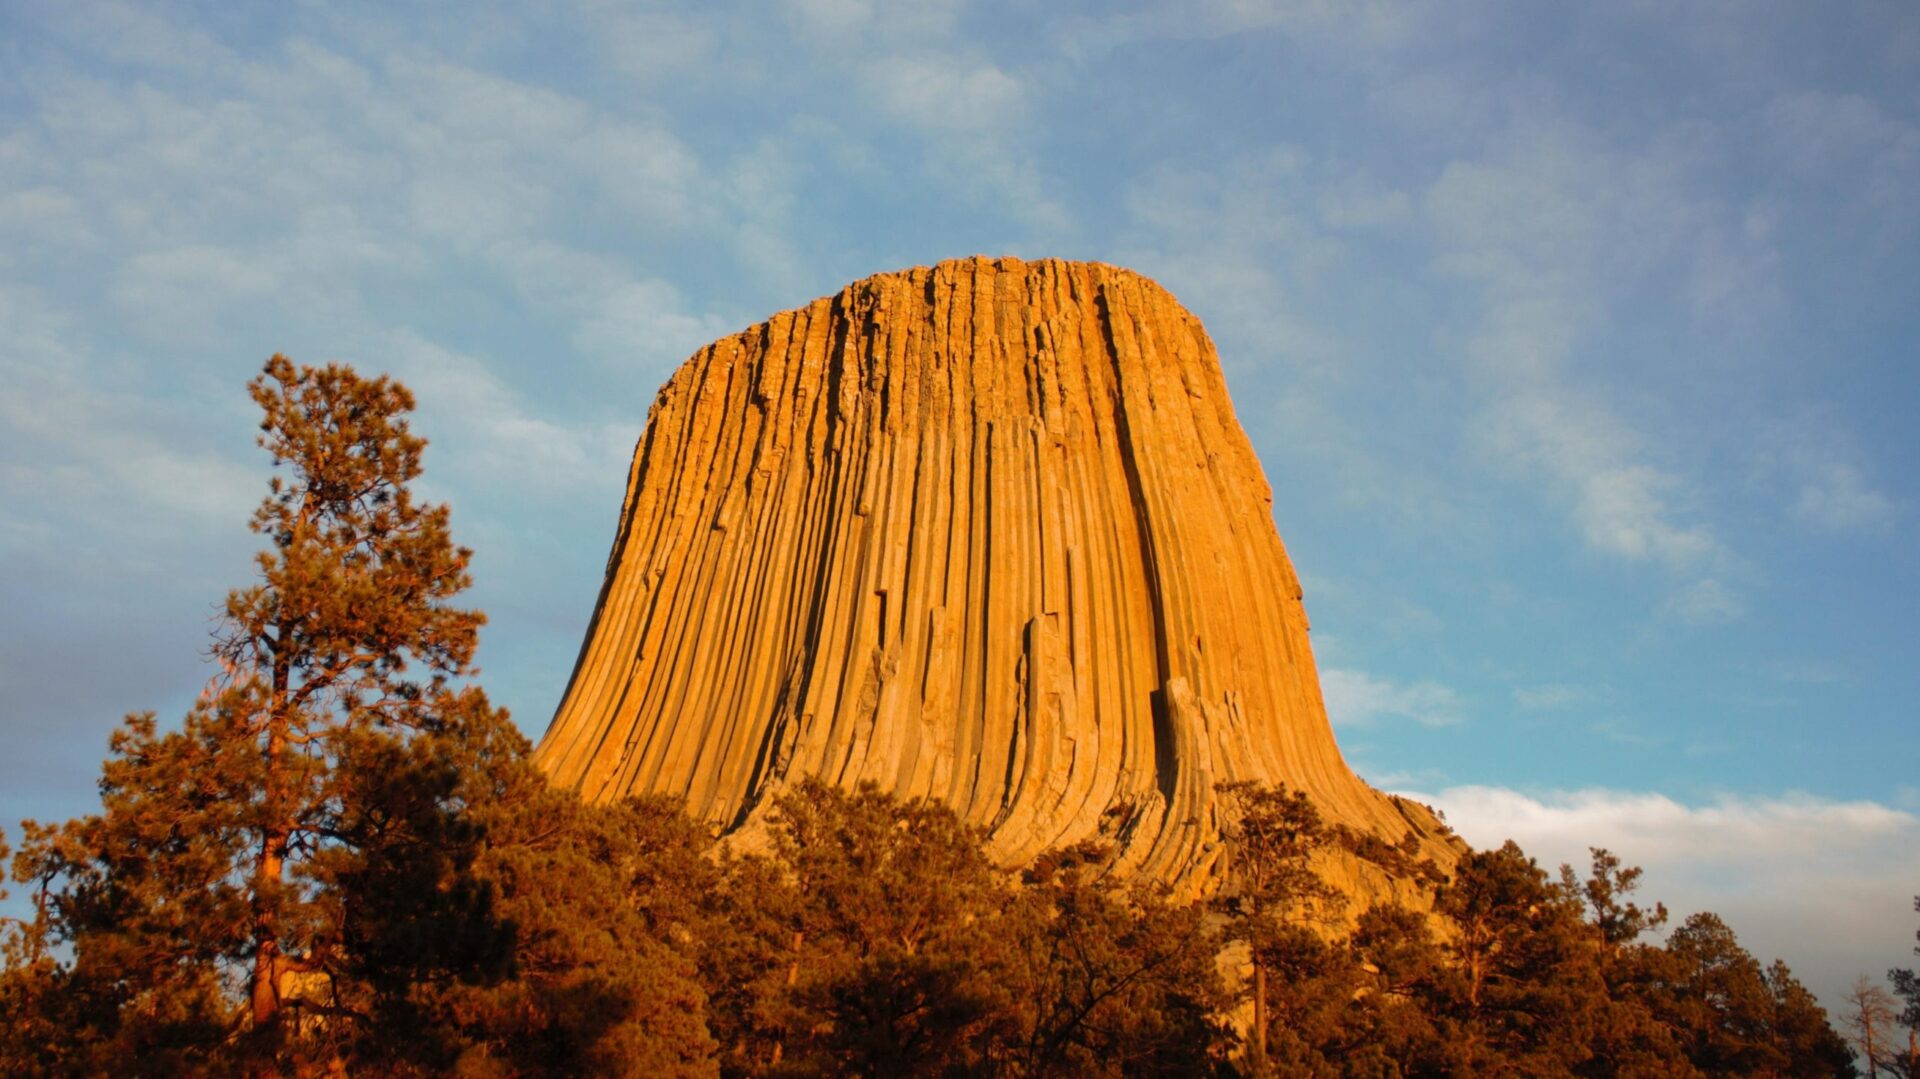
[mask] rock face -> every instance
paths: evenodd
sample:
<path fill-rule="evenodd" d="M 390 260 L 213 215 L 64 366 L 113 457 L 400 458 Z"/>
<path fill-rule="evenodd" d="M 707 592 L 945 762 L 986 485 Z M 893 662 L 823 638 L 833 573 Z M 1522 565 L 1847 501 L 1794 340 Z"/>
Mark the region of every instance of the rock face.
<path fill-rule="evenodd" d="M 1198 321 L 1161 287 L 1132 272 L 1098 264 L 973 258 L 873 277 L 701 349 L 658 393 L 637 453 L 597 609 L 566 695 L 536 753 L 554 781 L 596 801 L 649 791 L 684 795 L 694 815 L 737 829 L 784 783 L 809 775 L 940 799 L 991 833 L 994 852 L 1008 862 L 1099 833 L 1118 842 L 1124 866 L 1188 888 L 1203 884 L 1219 855 L 1216 784 L 1250 778 L 1305 789 L 1330 819 L 1393 842 L 1413 830 L 1424 852 L 1452 863 L 1442 829 L 1424 809 L 1370 789 L 1343 763 L 1324 712 L 1297 578 L 1271 521 L 1272 493 L 1231 407 L 1215 350 Z"/>

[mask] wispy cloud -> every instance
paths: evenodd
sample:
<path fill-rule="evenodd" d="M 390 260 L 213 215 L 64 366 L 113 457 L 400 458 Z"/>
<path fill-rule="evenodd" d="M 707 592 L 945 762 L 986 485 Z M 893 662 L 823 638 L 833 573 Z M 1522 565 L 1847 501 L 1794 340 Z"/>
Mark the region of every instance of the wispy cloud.
<path fill-rule="evenodd" d="M 909 4 L 890 3 L 885 0 L 781 0 L 795 26 L 803 33 L 840 44 L 852 38 L 889 43 L 947 38 L 954 31 L 956 21 L 968 0 L 924 0 Z"/>
<path fill-rule="evenodd" d="M 1383 719 L 1404 719 L 1428 727 L 1450 726 L 1462 721 L 1462 703 L 1452 688 L 1430 681 L 1402 683 L 1349 669 L 1329 668 L 1320 672 L 1322 690 L 1330 719 L 1336 726 L 1351 728 L 1371 725 Z"/>
<path fill-rule="evenodd" d="M 1316 224 L 1310 156 L 1296 148 L 1281 146 L 1206 167 L 1164 166 L 1136 178 L 1126 190 L 1126 205 L 1138 237 L 1123 254 L 1181 293 L 1201 297 L 1221 322 L 1214 331 L 1256 342 L 1288 363 L 1309 369 L 1334 365 L 1344 352 L 1304 307 L 1302 284 L 1337 252 L 1338 243 L 1323 234 Z"/>
<path fill-rule="evenodd" d="M 1564 862 L 1585 871 L 1589 847 L 1604 847 L 1646 871 L 1642 895 L 1667 902 L 1680 918 L 1699 909 L 1722 913 L 1741 934 L 1745 944 L 1763 959 L 1781 955 L 1829 1001 L 1859 972 L 1877 972 L 1906 958 L 1912 939 L 1912 897 L 1920 888 L 1911 860 L 1896 852 L 1920 850 L 1920 815 L 1876 802 L 1835 800 L 1802 795 L 1767 797 L 1722 796 L 1691 805 L 1661 793 L 1600 789 L 1528 793 L 1502 787 L 1466 786 L 1415 797 L 1440 807 L 1459 834 L 1480 848 L 1513 839 L 1549 868 Z"/>
<path fill-rule="evenodd" d="M 1810 686 L 1844 686 L 1855 682 L 1855 676 L 1846 665 L 1831 661 L 1803 658 L 1776 661 L 1767 665 L 1766 671 L 1775 680 L 1785 683 Z"/>
<path fill-rule="evenodd" d="M 871 0 L 784 0 L 787 21 L 794 29 L 792 71 L 814 75 L 813 85 L 840 88 L 830 101 L 814 101 L 806 117 L 829 120 L 842 136 L 858 128 L 859 141 L 878 148 L 904 141 L 920 159 L 920 175 L 914 182 L 977 212 L 988 206 L 1046 235 L 1070 233 L 1074 216 L 1058 196 L 1054 179 L 1041 164 L 1045 133 L 1031 107 L 1036 87 L 1030 74 L 960 31 L 965 0 L 937 0 L 908 4 L 875 3 Z"/>
<path fill-rule="evenodd" d="M 1884 854 L 1887 841 L 1904 838 L 1920 842 L 1920 816 L 1871 801 L 1842 801 L 1799 795 L 1772 797 L 1721 796 L 1692 806 L 1662 793 L 1591 789 L 1530 794 L 1507 788 L 1463 785 L 1434 794 L 1434 803 L 1447 810 L 1449 822 L 1473 843 L 1493 846 L 1510 837 L 1544 860 L 1583 863 L 1585 846 L 1606 846 L 1627 857 L 1665 866 L 1685 862 L 1705 870 L 1740 874 L 1796 872 L 1789 863 L 1795 859 L 1823 860 L 1867 853 Z M 1889 867 L 1891 877 L 1911 871 L 1905 864 Z"/>
<path fill-rule="evenodd" d="M 1331 229 L 1374 229 L 1401 224 L 1412 214 L 1412 202 L 1406 191 L 1386 185 L 1367 172 L 1359 171 L 1326 186 L 1317 197 L 1316 204 L 1321 221 Z"/>
<path fill-rule="evenodd" d="M 482 360 L 438 344 L 409 330 L 388 335 L 383 350 L 397 374 L 421 396 L 423 419 L 445 431 L 443 455 L 436 455 L 436 466 L 483 488 L 503 484 L 527 492 L 552 492 L 582 485 L 596 490 L 605 487 L 607 477 L 624 473 L 641 427 L 638 417 L 612 422 L 566 422 L 537 414 Z"/>
<path fill-rule="evenodd" d="M 1852 467 L 1839 463 L 1829 463 L 1801 485 L 1792 509 L 1798 519 L 1818 529 L 1835 532 L 1874 532 L 1886 530 L 1894 516 L 1894 505 L 1887 496 L 1872 486 Z"/>
<path fill-rule="evenodd" d="M 1676 606 L 1717 619 L 1738 615 L 1739 605 L 1723 577 L 1733 555 L 1696 500 L 1697 482 L 1689 469 L 1674 468 L 1672 450 L 1623 412 L 1611 383 L 1586 373 L 1606 364 L 1592 353 L 1597 334 L 1633 291 L 1656 281 L 1711 281 L 1712 303 L 1722 308 L 1757 304 L 1767 281 L 1749 268 L 1769 265 L 1766 237 L 1742 227 L 1736 210 L 1701 192 L 1689 148 L 1660 136 L 1641 146 L 1622 148 L 1568 120 L 1525 120 L 1503 137 L 1494 152 L 1449 164 L 1424 196 L 1423 207 L 1437 243 L 1433 266 L 1442 276 L 1477 285 L 1482 310 L 1464 345 L 1486 395 L 1478 443 L 1524 476 L 1536 476 L 1566 509 L 1589 547 L 1617 558 L 1662 564 L 1683 581 Z"/>
<path fill-rule="evenodd" d="M 596 3 L 591 0 L 584 5 L 583 17 L 592 30 L 592 40 L 622 74 L 645 85 L 676 77 L 683 78 L 713 63 L 722 37 L 718 26 L 701 20 L 696 13 L 674 11 L 666 8 Z"/>
<path fill-rule="evenodd" d="M 1520 708 L 1531 711 L 1555 711 L 1573 708 L 1592 701 L 1596 693 L 1589 687 L 1555 683 L 1513 688 L 1512 693 L 1513 700 Z"/>
<path fill-rule="evenodd" d="M 1615 720 L 1603 720 L 1592 724 L 1587 728 L 1594 734 L 1616 744 L 1651 749 L 1667 745 L 1669 740 L 1660 736 L 1645 733 L 1625 723 Z"/>
<path fill-rule="evenodd" d="M 233 64 L 236 59 L 232 51 L 204 32 L 178 24 L 146 6 L 118 0 L 100 0 L 88 4 L 32 3 L 43 25 L 96 52 L 114 59 L 157 68 L 202 71 Z"/>
<path fill-rule="evenodd" d="M 97 543 L 111 543 L 128 521 L 139 521 L 143 539 L 152 542 L 166 536 L 243 523 L 260 485 L 240 463 L 252 425 L 242 421 L 235 429 L 241 436 L 227 443 L 205 428 L 207 415 L 244 413 L 244 406 L 214 407 L 180 401 L 166 389 L 143 389 L 114 364 L 74 341 L 74 320 L 49 309 L 48 297 L 0 283 L 0 321 L 10 328 L 0 346 L 0 375 L 10 389 L 0 399 L 0 490 L 15 530 L 36 521 L 35 529 L 11 534 L 25 540 L 57 526 L 76 528 Z"/>
<path fill-rule="evenodd" d="M 884 110 L 922 129 L 972 135 L 1008 126 L 1023 118 L 1027 93 L 1023 82 L 992 62 L 964 60 L 955 56 L 936 53 L 909 53 L 879 58 L 867 70 L 876 99 Z"/>
<path fill-rule="evenodd" d="M 1526 386 L 1504 385 L 1492 406 L 1481 440 L 1512 460 L 1544 472 L 1568 504 L 1585 542 L 1597 550 L 1629 560 L 1653 560 L 1682 571 L 1698 567 L 1721 552 L 1721 544 L 1707 525 L 1677 521 L 1671 502 L 1686 486 L 1679 476 L 1637 460 L 1637 438 L 1629 433 L 1593 391 L 1582 391 L 1565 384 L 1537 384 Z"/>
<path fill-rule="evenodd" d="M 864 65 L 861 76 L 867 98 L 878 114 L 905 126 L 917 136 L 924 149 L 929 171 L 963 204 L 979 204 L 982 192 L 1002 201 L 1003 208 L 1047 234 L 1063 234 L 1072 228 L 1072 214 L 1057 198 L 1033 148 L 1037 136 L 1027 106 L 1031 88 L 1023 76 L 969 51 L 934 48 L 914 48 L 875 57 Z"/>
<path fill-rule="evenodd" d="M 1889 113 L 1873 101 L 1856 94 L 1809 90 L 1779 95 L 1764 109 L 1765 124 L 1777 158 L 1800 178 L 1833 188 L 1858 205 L 1843 207 L 1849 212 L 1871 211 L 1883 228 L 1904 233 L 1920 221 L 1911 193 L 1920 182 L 1920 126 Z"/>
<path fill-rule="evenodd" d="M 1745 606 L 1738 596 L 1717 578 L 1708 577 L 1690 583 L 1671 596 L 1664 607 L 1664 611 L 1688 626 L 1709 626 L 1727 623 L 1736 620 L 1745 613 Z"/>
<path fill-rule="evenodd" d="M 1323 34 L 1344 39 L 1343 44 L 1374 48 L 1391 45 L 1410 35 L 1423 17 L 1421 6 L 1393 0 L 1174 0 L 1101 15 L 1069 17 L 1055 26 L 1070 52 L 1077 54 L 1106 50 L 1146 40 L 1207 40 L 1254 32 L 1282 30 L 1300 34 Z"/>
<path fill-rule="evenodd" d="M 1752 453 L 1752 483 L 1764 496 L 1778 501 L 1782 515 L 1815 535 L 1869 537 L 1887 534 L 1902 514 L 1901 503 L 1870 475 L 1869 463 L 1874 456 L 1862 444 L 1860 434 L 1828 408 L 1804 407 L 1795 415 L 1767 424 Z"/>
<path fill-rule="evenodd" d="M 672 369 L 700 346 L 740 326 L 718 314 L 693 312 L 678 287 L 661 278 L 636 278 L 621 261 L 545 241 L 514 241 L 497 244 L 490 253 L 499 270 L 518 294 L 539 309 L 560 315 L 573 325 L 572 341 L 581 352 L 603 363 L 616 363 L 638 381 L 663 382 Z"/>

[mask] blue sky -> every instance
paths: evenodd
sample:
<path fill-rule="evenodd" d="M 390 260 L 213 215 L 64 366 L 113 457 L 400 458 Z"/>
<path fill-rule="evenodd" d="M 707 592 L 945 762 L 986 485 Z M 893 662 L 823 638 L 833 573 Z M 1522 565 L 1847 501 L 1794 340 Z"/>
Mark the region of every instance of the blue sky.
<path fill-rule="evenodd" d="M 133 4 L 7 0 L 0 15 L 0 821 L 84 812 L 108 730 L 130 709 L 179 715 L 208 675 L 201 658 L 215 602 L 248 574 L 245 518 L 267 475 L 243 385 L 270 352 L 396 373 L 420 394 L 429 494 L 453 503 L 456 537 L 475 548 L 486 686 L 537 737 L 562 689 L 598 585 L 631 450 L 656 387 L 695 346 L 872 273 L 977 252 L 1104 259 L 1159 279 L 1205 321 L 1275 491 L 1276 521 L 1302 576 L 1331 709 L 1349 759 L 1375 783 L 1429 797 L 1478 843 L 1514 836 L 1551 863 L 1601 843 L 1648 867 L 1648 891 L 1682 910 L 1718 909 L 1759 953 L 1783 955 L 1824 992 L 1909 957 L 1920 874 L 1920 554 L 1912 540 L 1920 472 L 1920 17 L 1908 3 L 1535 4 L 1178 0 L 1149 4 L 841 0 L 627 5 L 580 0 L 495 5 Z"/>

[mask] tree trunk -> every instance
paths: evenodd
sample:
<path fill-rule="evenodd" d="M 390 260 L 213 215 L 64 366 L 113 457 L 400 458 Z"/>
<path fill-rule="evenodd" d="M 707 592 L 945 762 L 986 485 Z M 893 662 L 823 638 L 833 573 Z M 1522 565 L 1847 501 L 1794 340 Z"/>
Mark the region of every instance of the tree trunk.
<path fill-rule="evenodd" d="M 280 1004 L 278 979 L 277 903 L 266 898 L 269 893 L 276 890 L 281 880 L 288 837 L 288 830 L 276 823 L 264 830 L 254 878 L 254 900 L 256 909 L 254 933 L 256 948 L 251 995 L 253 1027 L 258 1030 L 276 1022 Z M 270 780 L 276 774 L 279 755 L 284 751 L 284 739 L 276 729 L 270 736 L 268 752 Z M 271 808 L 275 803 L 270 795 L 267 805 Z"/>
<path fill-rule="evenodd" d="M 1254 984 L 1254 1046 L 1257 1062 L 1263 1070 L 1267 1059 L 1267 979 L 1264 965 L 1256 958 L 1254 962 L 1253 980 Z"/>
<path fill-rule="evenodd" d="M 260 1030 L 276 1024 L 280 1008 L 279 959 L 276 893 L 280 884 L 291 830 L 282 819 L 281 760 L 286 748 L 287 718 L 285 711 L 290 678 L 290 662 L 280 650 L 286 639 L 286 629 L 280 626 L 274 644 L 275 655 L 272 676 L 272 691 L 268 706 L 263 807 L 269 821 L 264 825 L 253 882 L 255 956 L 250 997 L 253 1029 Z"/>
<path fill-rule="evenodd" d="M 800 950 L 804 941 L 804 931 L 796 930 L 792 938 L 793 959 L 787 971 L 785 981 L 786 988 L 790 991 L 796 986 L 800 962 Z M 771 1057 L 771 1063 L 777 1066 L 782 1061 L 784 1053 L 784 1038 L 776 1040 Z"/>

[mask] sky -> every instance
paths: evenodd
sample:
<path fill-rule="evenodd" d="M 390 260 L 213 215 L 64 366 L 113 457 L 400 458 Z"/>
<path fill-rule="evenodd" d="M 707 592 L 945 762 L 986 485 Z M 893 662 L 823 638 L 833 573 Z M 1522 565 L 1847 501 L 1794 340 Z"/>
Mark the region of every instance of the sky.
<path fill-rule="evenodd" d="M 1909 3 L 1400 3 L 1393 0 L 847 0 L 247 5 L 0 0 L 0 824 L 87 812 L 109 730 L 130 710 L 178 718 L 210 675 L 204 655 L 217 603 L 250 576 L 247 518 L 269 475 L 244 385 L 271 353 L 395 374 L 418 393 L 427 496 L 451 503 L 456 539 L 473 548 L 484 686 L 537 739 L 562 692 L 600 581 L 634 444 L 656 388 L 695 347 L 873 273 L 977 253 L 1106 260 L 1156 278 L 1205 322 L 1275 494 L 1275 520 L 1300 573 L 1331 714 L 1348 760 L 1373 783 L 1432 801 L 1476 844 L 1515 838 L 1550 867 L 1601 844 L 1647 870 L 1644 893 L 1684 913 L 1717 910 L 1763 960 L 1780 955 L 1831 1002 L 1855 974 L 1911 964 L 1920 876 L 1920 548 L 1912 541 L 1920 496 L 1920 12 Z"/>

